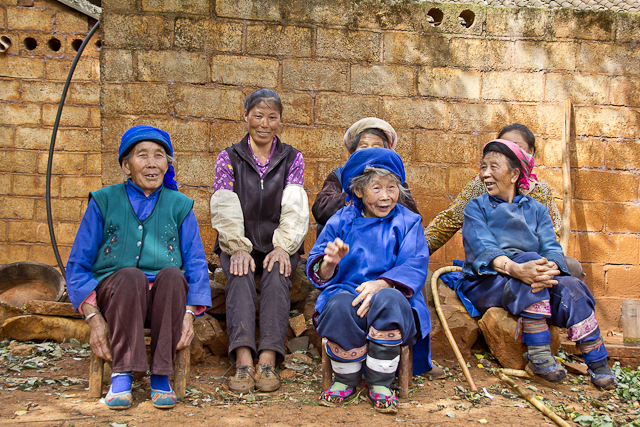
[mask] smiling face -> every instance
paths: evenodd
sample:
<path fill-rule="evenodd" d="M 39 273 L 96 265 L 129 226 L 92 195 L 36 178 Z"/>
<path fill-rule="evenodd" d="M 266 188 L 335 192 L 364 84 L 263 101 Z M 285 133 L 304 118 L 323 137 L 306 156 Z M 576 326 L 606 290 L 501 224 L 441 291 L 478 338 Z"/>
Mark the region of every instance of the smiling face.
<path fill-rule="evenodd" d="M 361 135 L 357 146 L 356 151 L 363 149 L 376 147 L 379 148 L 388 148 L 385 145 L 385 141 L 378 135 L 371 133 L 365 133 Z"/>
<path fill-rule="evenodd" d="M 277 109 L 265 102 L 263 102 L 256 105 L 245 115 L 245 119 L 252 142 L 259 146 L 263 146 L 270 145 L 275 137 L 281 123 L 281 115 Z"/>
<path fill-rule="evenodd" d="M 479 175 L 485 186 L 489 194 L 495 197 L 511 202 L 516 194 L 516 184 L 518 180 L 520 171 L 517 169 L 510 170 L 508 164 L 508 160 L 506 156 L 500 153 L 489 151 L 483 158 Z"/>
<path fill-rule="evenodd" d="M 151 141 L 141 141 L 132 148 L 129 156 L 122 161 L 122 170 L 131 178 L 132 182 L 142 189 L 147 197 L 162 185 L 164 176 L 168 169 L 168 165 L 167 154 L 163 146 Z"/>
<path fill-rule="evenodd" d="M 525 140 L 520 132 L 516 131 L 510 131 L 502 135 L 501 139 L 504 139 L 513 142 L 519 146 L 522 150 L 529 154 L 533 156 L 534 154 L 529 145 Z"/>
<path fill-rule="evenodd" d="M 380 176 L 374 174 L 369 183 L 362 189 L 356 188 L 353 190 L 356 196 L 362 200 L 364 207 L 364 216 L 381 218 L 386 217 L 393 209 L 398 201 L 399 191 L 397 180 L 392 175 Z"/>

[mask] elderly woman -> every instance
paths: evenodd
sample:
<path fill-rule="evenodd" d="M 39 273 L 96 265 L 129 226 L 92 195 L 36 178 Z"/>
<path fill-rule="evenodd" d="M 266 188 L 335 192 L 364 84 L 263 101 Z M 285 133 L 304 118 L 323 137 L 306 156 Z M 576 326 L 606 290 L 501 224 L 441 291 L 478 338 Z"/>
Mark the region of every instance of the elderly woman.
<path fill-rule="evenodd" d="M 460 284 L 461 290 L 483 314 L 489 307 L 501 307 L 518 317 L 523 343 L 527 345 L 527 357 L 533 372 L 550 381 L 560 381 L 567 374 L 551 353 L 548 323 L 567 329 L 568 337 L 579 344 L 585 362 L 589 368 L 592 383 L 601 388 L 615 388 L 616 378 L 607 365 L 608 354 L 601 337 L 594 310 L 596 301 L 586 285 L 578 279 L 569 275 L 563 252 L 557 241 L 547 208 L 535 200 L 520 193 L 519 188 L 529 188 L 533 158 L 516 144 L 500 138 L 485 145 L 479 176 L 488 193 L 469 201 L 464 211 L 463 240 L 465 252 L 464 276 Z"/>
<path fill-rule="evenodd" d="M 273 391 L 278 389 L 280 384 L 275 368 L 284 358 L 284 346 L 288 325 L 290 305 L 291 273 L 295 268 L 304 249 L 302 245 L 307 232 L 309 219 L 307 194 L 304 189 L 304 162 L 301 153 L 291 146 L 283 143 L 276 135 L 281 125 L 282 105 L 279 95 L 271 89 L 260 89 L 249 96 L 244 105 L 244 117 L 248 132 L 241 141 L 222 151 L 218 156 L 215 169 L 214 194 L 211 199 L 211 224 L 218 234 L 215 251 L 219 254 L 221 265 L 227 280 L 225 288 L 227 331 L 229 342 L 229 354 L 236 362 L 236 373 L 228 385 L 236 393 L 245 393 L 257 389 L 261 391 Z M 261 272 L 259 287 L 260 296 L 259 319 L 259 347 L 256 346 L 255 327 L 257 296 L 254 276 Z M 257 355 L 258 359 L 257 371 L 253 365 Z"/>
<path fill-rule="evenodd" d="M 362 367 L 365 363 L 369 398 L 377 411 L 397 413 L 397 398 L 391 389 L 400 356 L 400 345 L 414 345 L 418 339 L 427 338 L 431 328 L 429 312 L 421 291 L 427 277 L 428 249 L 422 229 L 421 217 L 398 203 L 406 195 L 404 187 L 405 175 L 403 164 L 399 156 L 390 149 L 373 148 L 355 152 L 341 169 L 341 181 L 345 192 L 353 203 L 339 210 L 327 223 L 309 255 L 307 274 L 314 285 L 322 291 L 317 300 L 314 320 L 319 335 L 328 339 L 326 350 L 330 358 L 335 375 L 335 382 L 320 395 L 320 404 L 334 407 L 350 397 L 361 380 Z"/>
<path fill-rule="evenodd" d="M 130 129 L 122 136 L 118 159 L 123 171 L 129 177 L 126 182 L 106 187 L 92 193 L 70 254 L 66 272 L 67 288 L 71 302 L 84 316 L 91 329 L 90 336 L 91 349 L 101 358 L 112 361 L 112 383 L 104 402 L 112 409 L 124 409 L 130 407 L 133 401 L 131 392 L 133 372 L 145 372 L 149 370 L 144 333 L 145 323 L 151 328 L 151 398 L 153 405 L 159 408 L 172 408 L 176 402 L 176 397 L 168 382 L 168 376 L 173 373 L 173 361 L 176 350 L 189 346 L 193 336 L 193 318 L 211 304 L 207 264 L 196 218 L 192 209 L 193 201 L 177 191 L 172 162 L 173 149 L 170 137 L 165 131 L 141 124 Z"/>
<path fill-rule="evenodd" d="M 344 145 L 350 155 L 359 150 L 373 147 L 395 149 L 397 142 L 397 133 L 389 123 L 381 119 L 373 117 L 367 117 L 356 122 L 347 130 L 343 138 Z M 316 196 L 312 209 L 312 213 L 317 223 L 316 236 L 318 236 L 329 218 L 346 204 L 347 194 L 342 188 L 340 175 L 341 167 L 336 167 L 327 177 L 320 192 Z M 406 197 L 400 203 L 414 212 L 419 214 L 416 202 L 411 195 L 405 183 L 404 185 Z"/>

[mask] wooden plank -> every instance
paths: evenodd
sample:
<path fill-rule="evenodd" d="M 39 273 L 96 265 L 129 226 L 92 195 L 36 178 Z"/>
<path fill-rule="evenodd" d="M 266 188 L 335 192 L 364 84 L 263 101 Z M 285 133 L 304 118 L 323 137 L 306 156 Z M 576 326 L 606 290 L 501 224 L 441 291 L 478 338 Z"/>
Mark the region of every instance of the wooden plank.
<path fill-rule="evenodd" d="M 322 352 L 322 362 L 323 384 L 323 390 L 327 390 L 331 386 L 333 374 L 332 366 L 331 365 L 331 361 L 326 351 L 326 338 L 323 338 Z"/>
<path fill-rule="evenodd" d="M 188 381 L 190 370 L 190 348 L 189 346 L 177 351 L 174 366 L 174 390 L 177 398 L 184 398 Z"/>
<path fill-rule="evenodd" d="M 89 396 L 93 398 L 98 398 L 102 397 L 103 376 L 104 372 L 104 360 L 99 357 L 93 352 L 90 357 L 89 389 Z"/>
<path fill-rule="evenodd" d="M 560 243 L 565 255 L 568 253 L 568 248 L 570 233 L 572 201 L 571 166 L 570 156 L 571 138 L 571 129 L 573 108 L 571 100 L 568 97 L 563 103 L 564 120 L 563 129 L 562 162 L 563 207 L 562 216 L 562 224 L 560 234 Z"/>

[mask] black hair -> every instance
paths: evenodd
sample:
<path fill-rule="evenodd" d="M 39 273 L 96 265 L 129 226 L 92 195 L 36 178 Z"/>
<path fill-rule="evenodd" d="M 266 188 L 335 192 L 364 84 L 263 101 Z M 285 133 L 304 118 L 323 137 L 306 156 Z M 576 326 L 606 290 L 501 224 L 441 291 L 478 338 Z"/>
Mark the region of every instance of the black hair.
<path fill-rule="evenodd" d="M 279 95 L 272 89 L 263 88 L 256 91 L 246 98 L 244 104 L 245 114 L 247 114 L 256 106 L 264 102 L 269 106 L 273 108 L 275 106 L 281 116 L 283 111 L 283 106 Z"/>
<path fill-rule="evenodd" d="M 528 145 L 531 152 L 535 154 L 535 137 L 533 133 L 529 129 L 527 126 L 518 123 L 514 123 L 514 124 L 503 127 L 498 135 L 498 139 L 501 139 L 504 134 L 514 131 L 519 133 L 523 138 Z"/>
<path fill-rule="evenodd" d="M 377 128 L 368 128 L 361 132 L 350 140 L 349 151 L 351 153 L 355 152 L 359 144 L 361 137 L 366 134 L 371 134 L 376 135 L 382 138 L 383 142 L 384 148 L 389 148 L 389 143 L 388 136 L 381 130 Z"/>
<path fill-rule="evenodd" d="M 517 169 L 519 170 L 519 175 L 517 183 L 524 178 L 523 168 L 518 158 L 515 154 L 510 148 L 503 144 L 499 142 L 491 142 L 485 146 L 483 150 L 483 158 L 490 152 L 496 152 L 504 155 L 507 159 L 507 163 L 510 171 Z"/>

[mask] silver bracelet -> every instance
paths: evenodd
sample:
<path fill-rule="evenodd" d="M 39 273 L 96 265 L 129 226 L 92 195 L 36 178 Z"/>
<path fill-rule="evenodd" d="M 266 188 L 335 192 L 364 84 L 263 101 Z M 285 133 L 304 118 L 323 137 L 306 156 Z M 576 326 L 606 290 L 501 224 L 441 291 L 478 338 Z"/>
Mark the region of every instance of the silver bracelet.
<path fill-rule="evenodd" d="M 196 317 L 196 313 L 193 311 L 189 309 L 186 309 L 186 313 L 187 313 L 191 314 L 194 318 Z"/>
<path fill-rule="evenodd" d="M 88 320 L 97 315 L 101 312 L 97 311 L 92 313 L 91 313 L 84 318 L 85 322 L 88 322 Z"/>

